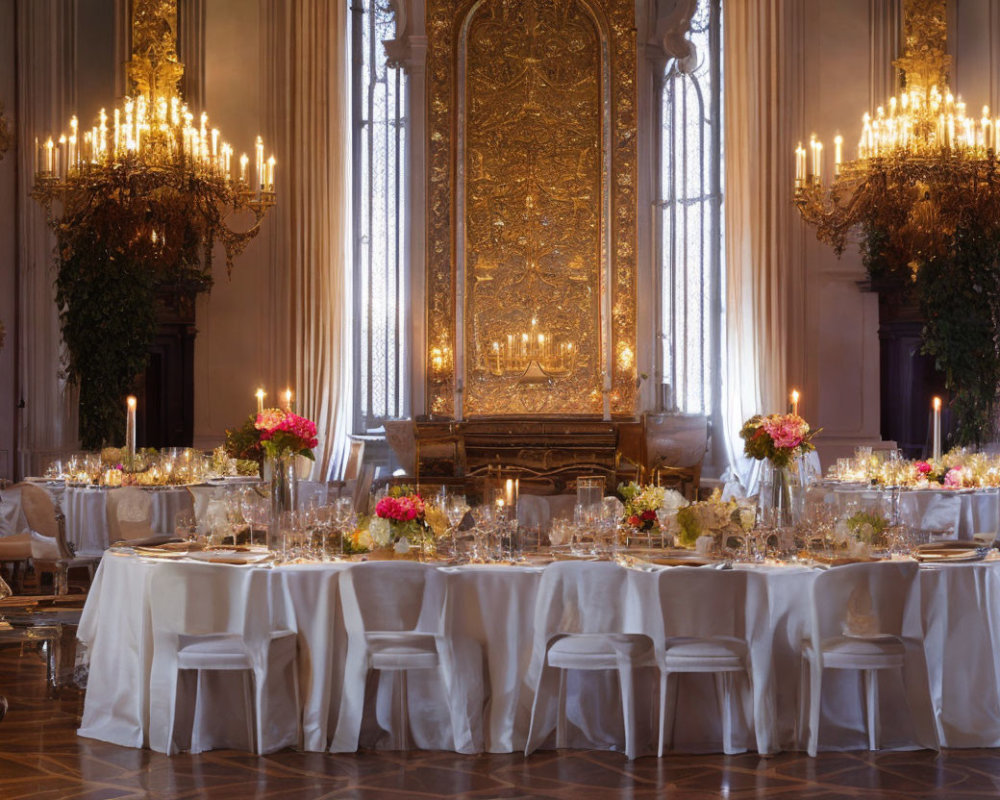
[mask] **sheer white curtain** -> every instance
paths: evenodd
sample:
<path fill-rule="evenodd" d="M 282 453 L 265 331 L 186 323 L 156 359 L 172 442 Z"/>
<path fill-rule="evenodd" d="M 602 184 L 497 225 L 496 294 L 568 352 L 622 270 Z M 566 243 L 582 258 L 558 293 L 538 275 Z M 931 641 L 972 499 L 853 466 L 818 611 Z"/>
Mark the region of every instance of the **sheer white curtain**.
<path fill-rule="evenodd" d="M 789 106 L 786 54 L 790 7 L 788 0 L 743 0 L 723 3 L 725 158 L 726 355 L 723 415 L 730 461 L 745 486 L 751 464 L 742 456 L 742 441 L 738 435 L 741 423 L 755 413 L 776 413 L 785 409 L 788 365 L 802 309 L 801 277 L 793 270 L 790 257 L 793 219 L 791 161 L 788 128 Z"/>
<path fill-rule="evenodd" d="M 317 422 L 319 441 L 312 478 L 324 479 L 340 473 L 346 453 L 351 414 L 350 243 L 350 84 L 348 3 L 329 0 L 266 0 L 261 7 L 261 23 L 265 38 L 269 137 L 276 147 L 280 194 L 277 213 L 276 272 L 286 283 L 291 360 L 297 411 Z"/>

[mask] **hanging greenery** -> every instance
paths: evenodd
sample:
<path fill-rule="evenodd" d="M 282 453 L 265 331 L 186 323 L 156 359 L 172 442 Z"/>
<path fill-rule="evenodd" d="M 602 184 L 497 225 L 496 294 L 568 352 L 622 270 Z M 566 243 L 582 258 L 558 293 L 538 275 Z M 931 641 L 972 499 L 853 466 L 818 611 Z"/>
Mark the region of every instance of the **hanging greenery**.
<path fill-rule="evenodd" d="M 918 306 L 925 321 L 922 333 L 922 352 L 933 357 L 936 369 L 944 376 L 945 386 L 951 394 L 950 407 L 955 426 L 953 441 L 959 445 L 983 445 L 995 435 L 1000 383 L 1000 226 L 977 214 L 967 213 L 956 219 L 953 232 L 945 247 L 899 249 L 896 237 L 886 234 L 883 227 L 871 224 L 864 227 L 862 250 L 870 277 L 882 286 L 895 286 L 899 296 L 911 298 Z"/>
<path fill-rule="evenodd" d="M 164 184 L 160 175 L 152 187 L 147 172 L 123 170 L 98 172 L 85 190 L 65 196 L 63 215 L 52 223 L 57 235 L 57 294 L 63 337 L 68 349 L 70 377 L 80 385 L 79 432 L 82 448 L 91 449 L 124 444 L 124 399 L 148 364 L 149 350 L 156 333 L 157 299 L 165 291 L 193 296 L 212 286 L 210 252 L 199 227 L 198 196 Z"/>

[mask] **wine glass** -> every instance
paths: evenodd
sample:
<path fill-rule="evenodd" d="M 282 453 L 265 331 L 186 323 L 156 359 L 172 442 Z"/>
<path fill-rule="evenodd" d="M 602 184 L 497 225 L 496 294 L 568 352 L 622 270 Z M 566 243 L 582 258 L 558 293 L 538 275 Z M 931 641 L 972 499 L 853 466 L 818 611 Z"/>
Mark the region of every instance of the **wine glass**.
<path fill-rule="evenodd" d="M 261 530 L 265 532 L 265 546 L 266 544 L 266 531 L 270 524 L 270 502 L 269 498 L 260 494 L 255 487 L 247 487 L 240 494 L 240 504 L 243 517 L 250 526 L 250 544 L 254 542 L 253 538 L 254 530 Z"/>
<path fill-rule="evenodd" d="M 450 494 L 445 499 L 444 507 L 445 513 L 449 523 L 452 553 L 454 556 L 458 556 L 458 530 L 461 524 L 469 510 L 469 507 L 464 494 Z"/>

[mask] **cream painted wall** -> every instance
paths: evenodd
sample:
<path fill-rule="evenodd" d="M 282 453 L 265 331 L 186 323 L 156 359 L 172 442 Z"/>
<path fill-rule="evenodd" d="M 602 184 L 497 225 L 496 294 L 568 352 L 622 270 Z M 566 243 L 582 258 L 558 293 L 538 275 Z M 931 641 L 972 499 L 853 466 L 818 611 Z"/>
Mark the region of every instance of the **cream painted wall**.
<path fill-rule="evenodd" d="M 800 385 L 803 396 L 801 411 L 813 425 L 824 429 L 817 443 L 824 465 L 852 451 L 855 446 L 880 440 L 878 308 L 877 295 L 860 291 L 858 284 L 867 277 L 857 248 L 850 245 L 839 260 L 830 247 L 816 241 L 814 230 L 797 219 L 799 234 L 795 257 L 801 265 L 805 283 L 805 314 L 802 321 L 802 353 L 789 366 L 790 382 Z M 787 120 L 795 139 L 807 140 L 813 132 L 828 145 L 827 176 L 832 170 L 832 141 L 837 132 L 844 136 L 846 154 L 853 154 L 862 114 L 872 104 L 883 104 L 887 98 L 871 98 L 872 71 L 888 72 L 887 64 L 873 63 L 872 50 L 879 18 L 872 8 L 883 5 L 866 0 L 840 0 L 836 3 L 815 3 L 803 0 L 799 41 L 792 43 L 801 65 L 801 114 Z"/>
<path fill-rule="evenodd" d="M 265 386 L 269 401 L 277 401 L 277 392 L 288 384 L 288 373 L 271 365 L 287 359 L 278 358 L 281 315 L 275 313 L 275 294 L 280 288 L 280 267 L 272 252 L 273 216 L 264 220 L 261 232 L 236 261 L 231 278 L 227 278 L 224 261 L 219 251 L 213 269 L 214 285 L 210 294 L 199 298 L 196 318 L 198 333 L 195 343 L 195 446 L 207 448 L 221 443 L 226 428 L 240 424 L 255 408 L 254 392 L 258 386 Z M 252 156 L 255 137 L 265 133 L 264 105 L 261 95 L 261 35 L 258 3 L 241 0 L 214 0 L 206 4 L 205 103 L 212 125 L 219 128 L 238 153 L 245 151 Z M 282 159 L 279 153 L 276 174 L 280 201 Z"/>

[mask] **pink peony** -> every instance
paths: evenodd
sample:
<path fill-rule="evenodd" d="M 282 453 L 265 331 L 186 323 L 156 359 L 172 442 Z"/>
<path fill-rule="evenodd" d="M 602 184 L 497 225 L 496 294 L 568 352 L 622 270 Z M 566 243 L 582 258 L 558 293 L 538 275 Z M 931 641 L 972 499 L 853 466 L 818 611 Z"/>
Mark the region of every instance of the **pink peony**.
<path fill-rule="evenodd" d="M 781 449 L 793 449 L 802 444 L 804 437 L 808 432 L 808 425 L 799 417 L 795 415 L 775 415 L 765 419 L 762 427 L 772 440 L 775 447 Z"/>
<path fill-rule="evenodd" d="M 944 477 L 944 486 L 948 488 L 962 488 L 964 481 L 964 472 L 961 466 L 957 466 L 948 470 Z"/>
<path fill-rule="evenodd" d="M 925 475 L 931 473 L 933 469 L 932 465 L 927 461 L 918 461 L 915 463 L 915 467 L 918 473 Z"/>

